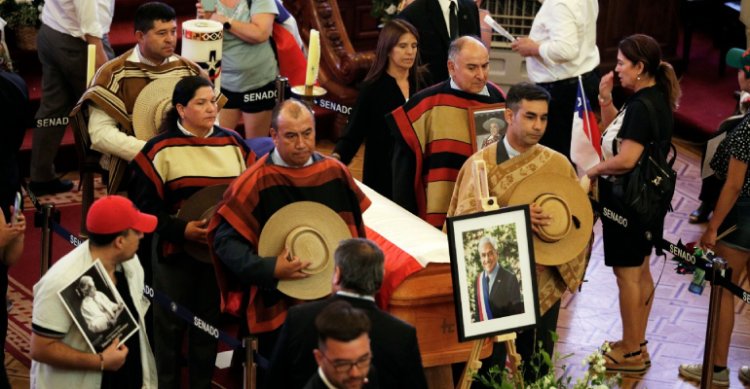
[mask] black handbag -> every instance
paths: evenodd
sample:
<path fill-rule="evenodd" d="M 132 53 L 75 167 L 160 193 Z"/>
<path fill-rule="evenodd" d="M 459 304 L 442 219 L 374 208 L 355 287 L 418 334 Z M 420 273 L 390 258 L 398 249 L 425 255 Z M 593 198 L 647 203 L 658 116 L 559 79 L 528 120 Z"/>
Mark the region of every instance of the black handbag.
<path fill-rule="evenodd" d="M 649 228 L 663 226 L 663 220 L 667 212 L 672 211 L 671 202 L 676 187 L 677 173 L 672 169 L 677 154 L 674 146 L 670 141 L 666 153 L 663 142 L 653 141 L 646 145 L 638 162 L 632 171 L 627 174 L 627 179 L 622 196 L 625 205 L 631 208 L 641 225 L 650 230 L 652 235 L 652 241 L 659 242 L 663 234 L 662 228 Z M 656 120 L 656 113 L 650 101 L 642 100 L 646 106 L 652 121 L 652 130 L 655 135 L 654 139 L 658 139 L 658 126 Z M 668 158 L 670 149 L 673 154 Z"/>

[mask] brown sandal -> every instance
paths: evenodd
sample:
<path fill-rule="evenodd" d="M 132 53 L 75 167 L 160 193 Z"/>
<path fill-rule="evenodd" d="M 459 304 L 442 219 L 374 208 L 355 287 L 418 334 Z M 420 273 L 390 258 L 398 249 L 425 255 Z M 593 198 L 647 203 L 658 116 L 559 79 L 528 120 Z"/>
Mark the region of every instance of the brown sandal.
<path fill-rule="evenodd" d="M 620 356 L 613 355 L 612 351 L 604 353 L 605 361 L 605 367 L 608 372 L 637 373 L 643 373 L 648 369 L 642 356 L 640 349 L 635 351 L 627 353 L 624 353 Z"/>
<path fill-rule="evenodd" d="M 647 348 L 648 340 L 644 340 L 640 345 L 641 356 L 647 368 L 651 366 L 650 354 L 648 352 Z M 616 341 L 605 341 L 606 344 L 610 344 L 608 345 L 613 349 L 620 346 L 618 345 L 623 341 L 620 340 Z"/>

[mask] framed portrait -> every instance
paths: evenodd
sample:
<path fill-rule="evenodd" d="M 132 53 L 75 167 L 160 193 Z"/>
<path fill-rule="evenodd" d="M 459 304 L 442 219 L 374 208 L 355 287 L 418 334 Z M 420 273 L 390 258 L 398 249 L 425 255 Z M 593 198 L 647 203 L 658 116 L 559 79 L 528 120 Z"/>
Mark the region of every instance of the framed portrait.
<path fill-rule="evenodd" d="M 471 137 L 474 141 L 472 145 L 474 153 L 475 152 L 503 138 L 507 130 L 507 123 L 504 116 L 506 106 L 503 102 L 496 104 L 486 105 L 479 107 L 470 107 L 469 110 L 470 119 L 469 124 Z"/>
<path fill-rule="evenodd" d="M 114 339 L 119 338 L 122 344 L 139 330 L 137 322 L 125 303 L 101 262 L 98 258 L 95 262 L 67 286 L 57 292 L 60 299 L 92 351 L 96 353 L 102 352 Z"/>
<path fill-rule="evenodd" d="M 499 210 L 447 218 L 447 225 L 451 262 L 452 279 L 457 320 L 459 341 L 464 341 L 516 331 L 536 325 L 539 314 L 530 213 L 528 205 L 503 208 Z"/>

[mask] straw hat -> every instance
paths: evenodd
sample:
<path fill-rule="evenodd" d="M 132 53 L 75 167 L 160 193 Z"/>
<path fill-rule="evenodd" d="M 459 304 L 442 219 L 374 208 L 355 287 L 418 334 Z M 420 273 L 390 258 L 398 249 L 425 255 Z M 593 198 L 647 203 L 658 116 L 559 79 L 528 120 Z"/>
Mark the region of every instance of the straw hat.
<path fill-rule="evenodd" d="M 493 117 L 483 122 L 482 126 L 485 130 L 490 131 L 490 125 L 493 123 L 497 124 L 499 129 L 501 132 L 507 127 L 507 123 L 504 121 L 494 117 Z"/>
<path fill-rule="evenodd" d="M 334 252 L 340 241 L 353 237 L 347 225 L 339 215 L 331 209 L 317 202 L 301 201 L 289 204 L 280 209 L 272 215 L 266 223 L 259 238 L 258 251 L 259 255 L 265 257 L 277 257 L 284 247 L 288 248 L 292 256 L 297 256 L 300 260 L 311 262 L 310 266 L 302 271 L 310 276 L 304 279 L 279 281 L 277 289 L 281 292 L 291 297 L 304 300 L 311 300 L 321 298 L 330 294 L 332 290 L 332 277 L 334 269 Z"/>
<path fill-rule="evenodd" d="M 145 140 L 149 140 L 156 135 L 166 113 L 172 106 L 171 102 L 172 96 L 175 86 L 181 79 L 180 77 L 169 77 L 165 78 L 160 78 L 152 81 L 142 89 L 135 101 L 132 118 L 134 134 L 138 139 Z"/>
<path fill-rule="evenodd" d="M 183 202 L 181 209 L 177 212 L 177 218 L 181 220 L 188 221 L 210 219 L 215 212 L 228 186 L 227 184 L 223 184 L 205 187 L 196 192 Z M 208 246 L 204 244 L 192 241 L 186 240 L 183 245 L 184 251 L 193 258 L 201 262 L 212 263 Z"/>
<path fill-rule="evenodd" d="M 545 173 L 533 175 L 520 182 L 511 194 L 508 205 L 515 205 L 535 203 L 543 208 L 543 212 L 551 216 L 551 224 L 540 228 L 540 232 L 534 234 L 533 240 L 535 259 L 538 264 L 549 266 L 556 266 L 569 262 L 582 252 L 588 243 L 591 236 L 593 224 L 593 213 L 589 199 L 576 180 L 562 175 Z"/>

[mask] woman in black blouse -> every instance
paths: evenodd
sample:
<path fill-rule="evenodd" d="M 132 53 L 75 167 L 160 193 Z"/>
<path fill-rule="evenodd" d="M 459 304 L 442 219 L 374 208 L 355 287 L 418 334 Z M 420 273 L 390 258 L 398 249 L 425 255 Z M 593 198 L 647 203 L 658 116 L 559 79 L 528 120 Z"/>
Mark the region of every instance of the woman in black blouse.
<path fill-rule="evenodd" d="M 657 42 L 650 36 L 635 34 L 620 41 L 615 70 L 623 87 L 634 92 L 619 111 L 612 104 L 613 73 L 609 72 L 600 80 L 599 95 L 602 118 L 602 127 L 606 129 L 602 135 L 602 149 L 604 160 L 586 172 L 591 179 L 598 178 L 597 184 L 602 218 L 605 264 L 612 267 L 617 280 L 623 333 L 621 341 L 610 343 L 611 351 L 605 354 L 607 371 L 644 372 L 650 364 L 650 359 L 646 350 L 645 332 L 652 304 L 654 287 L 648 260 L 656 239 L 662 235 L 663 221 L 659 225 L 645 226 L 639 224 L 633 210 L 622 202 L 616 191 L 617 186 L 636 165 L 647 144 L 654 141 L 668 149 L 673 127 L 673 113 L 680 93 L 678 81 L 672 67 L 661 59 L 661 51 Z"/>
<path fill-rule="evenodd" d="M 385 115 L 402 105 L 423 86 L 423 71 L 418 62 L 418 33 L 411 23 L 397 19 L 387 23 L 381 31 L 377 45 L 375 61 L 363 83 L 354 109 L 351 115 L 343 136 L 337 143 L 332 156 L 339 159 L 345 164 L 349 164 L 364 140 L 365 144 L 365 151 L 363 173 L 363 182 L 385 197 L 392 198 L 391 159 L 394 140 L 385 123 Z"/>
<path fill-rule="evenodd" d="M 732 270 L 732 282 L 740 286 L 750 263 L 750 172 L 747 167 L 750 162 L 750 114 L 746 114 L 738 126 L 728 132 L 710 163 L 718 178 L 725 180 L 714 211 L 700 240 L 701 247 L 714 250 L 716 255 L 725 259 Z M 734 309 L 735 297 L 726 290 L 722 295 L 719 323 L 714 346 L 714 365 L 713 384 L 724 386 L 729 386 L 728 351 L 734 324 Z M 739 56 L 736 52 L 741 49 L 733 49 L 727 56 L 727 64 L 741 68 L 738 72 L 738 81 L 740 88 L 750 93 L 750 49 Z M 680 376 L 700 381 L 702 370 L 702 364 L 686 364 L 679 367 Z M 750 385 L 750 369 L 747 365 L 739 368 L 739 378 Z M 717 241 L 717 235 L 723 233 L 733 226 L 737 229 Z M 750 360 L 739 361 L 746 363 Z"/>

